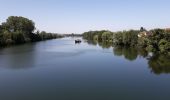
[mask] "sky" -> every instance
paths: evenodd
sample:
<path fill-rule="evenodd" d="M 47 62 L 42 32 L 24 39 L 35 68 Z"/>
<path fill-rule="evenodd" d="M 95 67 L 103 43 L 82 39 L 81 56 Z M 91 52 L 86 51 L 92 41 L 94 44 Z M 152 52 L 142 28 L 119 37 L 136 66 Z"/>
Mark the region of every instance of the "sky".
<path fill-rule="evenodd" d="M 133 29 L 140 29 L 141 26 L 147 29 L 160 28 L 170 28 L 170 0 L 0 0 L 0 23 L 4 22 L 9 16 L 22 16 L 30 19 L 34 21 L 37 29 L 41 31 L 44 31 L 56 33 L 82 33 L 86 31 L 95 30 L 104 30 L 117 31 Z"/>

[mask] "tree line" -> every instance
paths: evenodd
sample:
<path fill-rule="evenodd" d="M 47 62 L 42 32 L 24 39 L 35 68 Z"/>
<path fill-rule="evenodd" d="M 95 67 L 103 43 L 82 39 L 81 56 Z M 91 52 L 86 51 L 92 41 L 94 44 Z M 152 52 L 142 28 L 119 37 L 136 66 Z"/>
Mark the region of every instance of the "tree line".
<path fill-rule="evenodd" d="M 58 34 L 48 33 L 44 31 L 40 32 L 41 31 L 36 31 L 35 33 L 35 23 L 33 21 L 23 17 L 17 16 L 11 16 L 7 18 L 6 22 L 4 22 L 1 24 L 0 25 L 0 46 L 4 46 L 8 45 L 19 44 L 30 42 L 33 42 L 45 40 L 58 38 L 62 37 L 62 36 Z"/>
<path fill-rule="evenodd" d="M 98 31 L 94 31 L 84 32 L 83 34 L 83 38 L 87 40 L 92 41 L 90 40 L 96 41 L 100 44 L 103 43 L 108 43 L 113 45 L 113 46 L 130 47 L 135 47 L 139 48 L 144 49 L 150 52 L 157 52 L 161 53 L 168 54 L 170 55 L 170 30 L 164 29 L 155 29 L 147 31 L 147 30 L 142 27 L 141 28 L 140 30 L 133 30 L 125 31 L 113 32 L 106 30 Z"/>

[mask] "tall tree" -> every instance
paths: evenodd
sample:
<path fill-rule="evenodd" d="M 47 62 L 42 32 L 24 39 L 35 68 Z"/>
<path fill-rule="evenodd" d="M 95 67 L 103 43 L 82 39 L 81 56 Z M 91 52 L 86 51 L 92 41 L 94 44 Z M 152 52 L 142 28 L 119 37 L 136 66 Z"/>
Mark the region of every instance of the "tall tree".
<path fill-rule="evenodd" d="M 35 25 L 33 21 L 23 17 L 14 16 L 10 16 L 6 21 L 7 22 L 2 23 L 2 28 L 3 26 L 4 30 L 6 30 L 12 33 L 20 32 L 24 34 L 24 37 L 29 37 L 30 35 L 31 34 L 32 34 L 35 29 Z"/>

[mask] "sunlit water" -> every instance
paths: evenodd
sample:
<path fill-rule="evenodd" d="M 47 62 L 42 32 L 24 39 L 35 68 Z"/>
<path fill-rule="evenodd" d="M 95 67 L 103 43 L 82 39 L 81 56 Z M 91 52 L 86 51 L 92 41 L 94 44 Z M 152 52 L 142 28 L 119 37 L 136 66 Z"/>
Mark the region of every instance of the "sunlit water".
<path fill-rule="evenodd" d="M 84 41 L 80 44 L 75 44 L 74 41 L 77 38 L 62 38 L 64 39 L 59 39 L 27 44 L 5 48 L 0 50 L 0 100 L 170 100 L 170 75 L 168 74 L 170 71 L 170 60 L 163 56 L 159 55 L 152 57 L 148 58 L 148 54 L 144 52 L 132 49 L 115 48 L 102 44 L 88 43 Z"/>

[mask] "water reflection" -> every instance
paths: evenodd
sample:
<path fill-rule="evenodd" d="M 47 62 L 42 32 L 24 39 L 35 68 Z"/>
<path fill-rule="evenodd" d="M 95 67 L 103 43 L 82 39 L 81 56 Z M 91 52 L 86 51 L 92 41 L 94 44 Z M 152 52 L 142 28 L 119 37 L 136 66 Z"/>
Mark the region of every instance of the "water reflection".
<path fill-rule="evenodd" d="M 114 55 L 117 56 L 124 56 L 124 58 L 130 61 L 132 61 L 136 60 L 138 56 L 138 52 L 137 49 L 133 48 L 117 47 L 114 47 L 113 50 Z"/>
<path fill-rule="evenodd" d="M 98 42 L 96 41 L 90 40 L 85 41 L 90 45 L 92 45 L 97 46 Z"/>
<path fill-rule="evenodd" d="M 69 57 L 80 57 L 81 55 L 86 56 L 88 60 L 91 57 L 83 54 L 89 53 L 93 54 L 93 52 L 100 51 L 99 47 L 98 46 L 102 47 L 102 48 L 110 51 L 113 52 L 114 57 L 123 57 L 125 58 L 121 59 L 122 61 L 127 60 L 131 62 L 142 60 L 139 58 L 141 58 L 147 61 L 145 61 L 148 65 L 149 71 L 150 69 L 152 73 L 157 74 L 169 74 L 170 72 L 170 56 L 169 56 L 162 54 L 156 54 L 150 55 L 150 53 L 145 50 L 136 48 L 133 48 L 113 46 L 113 44 L 107 42 L 103 42 L 91 41 L 87 41 L 87 43 L 84 43 L 84 42 L 79 45 L 75 45 L 74 43 L 74 39 L 70 39 L 66 40 L 62 39 L 64 40 L 42 42 L 34 44 L 29 44 L 3 49 L 0 50 L 0 68 L 19 69 L 24 69 L 31 68 L 44 65 L 45 67 L 45 64 L 50 65 L 53 63 L 54 65 L 58 63 L 55 62 L 62 59 L 67 59 L 67 61 Z M 107 56 L 106 54 L 106 59 L 111 59 Z M 88 45 L 92 45 L 96 46 L 96 48 L 92 46 Z M 85 61 L 80 59 L 80 61 L 84 62 Z"/>
<path fill-rule="evenodd" d="M 116 56 L 124 56 L 124 58 L 130 61 L 133 61 L 137 59 L 137 57 L 141 57 L 145 58 L 149 57 L 149 53 L 145 50 L 144 49 L 140 49 L 129 47 L 123 47 L 117 46 L 119 47 L 114 47 L 113 50 L 113 54 Z"/>
<path fill-rule="evenodd" d="M 159 75 L 160 74 L 164 73 L 165 74 L 170 73 L 170 56 L 158 54 L 153 55 L 152 57 L 150 57 L 148 62 L 150 69 L 151 67 L 152 72 Z"/>
<path fill-rule="evenodd" d="M 143 49 L 134 48 L 130 47 L 123 47 L 117 46 L 113 46 L 113 44 L 106 42 L 99 42 L 98 45 L 103 48 L 108 48 L 113 47 L 113 52 L 114 56 L 120 56 L 118 57 L 123 56 L 126 60 L 130 61 L 134 61 L 137 60 L 138 57 L 141 57 L 147 60 L 148 62 L 149 69 L 151 69 L 151 72 L 155 74 L 169 74 L 170 72 L 170 56 L 163 54 L 158 54 L 150 53 Z M 90 42 L 90 43 L 95 45 L 95 46 L 97 45 L 96 42 Z"/>
<path fill-rule="evenodd" d="M 98 45 L 104 49 L 107 49 L 112 47 L 113 45 L 111 43 L 105 42 L 100 42 L 93 40 L 87 40 L 87 42 L 90 46 L 91 45 L 97 46 Z"/>
<path fill-rule="evenodd" d="M 149 55 L 149 53 L 145 50 L 133 48 L 128 48 L 114 47 L 113 50 L 114 55 L 117 56 L 124 56 L 124 58 L 130 61 L 134 61 L 135 60 L 139 57 L 143 57 L 144 58 L 148 61 L 148 65 L 151 70 L 151 72 L 153 72 L 155 74 L 161 74 L 166 73 L 164 74 L 169 73 L 170 73 L 170 56 L 162 54 L 155 54 Z"/>
<path fill-rule="evenodd" d="M 107 42 L 99 42 L 98 45 L 102 47 L 104 49 L 108 49 L 112 47 L 112 44 Z"/>
<path fill-rule="evenodd" d="M 10 69 L 25 69 L 32 68 L 36 60 L 35 59 L 36 52 L 35 51 L 35 47 L 34 49 L 35 45 L 33 44 L 26 44 L 24 45 L 20 45 L 12 47 L 6 48 L 0 50 L 0 67 Z"/>

